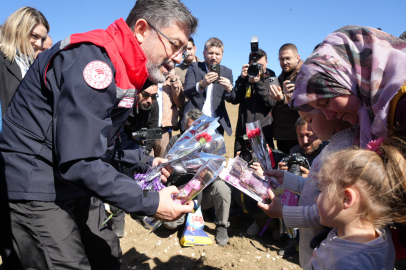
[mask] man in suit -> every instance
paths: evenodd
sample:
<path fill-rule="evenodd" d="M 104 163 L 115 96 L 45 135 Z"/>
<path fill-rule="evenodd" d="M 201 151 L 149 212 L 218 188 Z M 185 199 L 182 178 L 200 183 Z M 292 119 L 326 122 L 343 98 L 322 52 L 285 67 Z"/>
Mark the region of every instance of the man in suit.
<path fill-rule="evenodd" d="M 206 115 L 213 117 L 220 117 L 219 121 L 221 125 L 218 129 L 219 133 L 224 135 L 224 131 L 231 136 L 232 132 L 231 125 L 225 106 L 224 100 L 230 102 L 235 98 L 235 94 L 232 83 L 233 79 L 232 72 L 229 68 L 220 65 L 220 77 L 218 83 L 214 83 L 218 78 L 218 74 L 210 70 L 212 64 L 220 64 L 224 53 L 224 46 L 221 40 L 215 37 L 210 39 L 205 43 L 203 55 L 205 62 L 193 62 L 190 66 L 186 74 L 184 90 L 185 95 L 189 100 L 185 107 L 184 112 L 186 112 L 193 108 L 198 108 Z"/>

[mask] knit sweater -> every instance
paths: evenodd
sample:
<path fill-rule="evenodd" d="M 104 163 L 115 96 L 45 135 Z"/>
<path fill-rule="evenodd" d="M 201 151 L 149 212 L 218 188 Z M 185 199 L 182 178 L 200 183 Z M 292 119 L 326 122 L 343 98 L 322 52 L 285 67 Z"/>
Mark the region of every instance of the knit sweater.
<path fill-rule="evenodd" d="M 301 195 L 298 206 L 284 206 L 283 211 L 283 217 L 287 228 L 300 228 L 300 236 L 299 251 L 301 267 L 306 270 L 307 269 L 308 261 L 311 258 L 313 250 L 309 246 L 311 239 L 319 232 L 323 229 L 321 226 L 319 214 L 315 200 L 315 198 L 320 192 L 318 185 L 318 174 L 323 163 L 327 156 L 342 149 L 352 146 L 356 130 L 355 128 L 351 128 L 339 132 L 335 134 L 330 138 L 330 142 L 314 160 L 307 178 L 300 177 L 288 172 L 284 172 L 284 177 L 283 186 L 293 192 L 302 194 Z"/>
<path fill-rule="evenodd" d="M 315 270 L 329 269 L 330 270 L 353 269 L 361 270 L 378 269 L 383 269 L 385 270 L 394 269 L 395 259 L 395 252 L 390 233 L 388 229 L 380 230 L 382 231 L 376 230 L 379 236 L 378 238 L 366 243 L 359 243 L 346 240 L 337 237 L 337 230 L 335 227 L 329 234 L 325 240 L 320 245 L 320 247 L 314 249 L 313 256 L 308 267 Z"/>

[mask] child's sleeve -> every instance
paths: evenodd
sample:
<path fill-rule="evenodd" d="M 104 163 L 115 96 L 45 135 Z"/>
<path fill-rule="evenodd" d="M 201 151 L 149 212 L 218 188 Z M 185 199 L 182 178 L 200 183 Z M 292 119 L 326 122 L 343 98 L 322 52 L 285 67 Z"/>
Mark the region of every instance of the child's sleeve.
<path fill-rule="evenodd" d="M 300 194 L 302 190 L 307 179 L 307 178 L 300 177 L 296 175 L 285 171 L 284 174 L 284 178 L 282 186 L 287 189 L 295 193 L 299 193 Z"/>

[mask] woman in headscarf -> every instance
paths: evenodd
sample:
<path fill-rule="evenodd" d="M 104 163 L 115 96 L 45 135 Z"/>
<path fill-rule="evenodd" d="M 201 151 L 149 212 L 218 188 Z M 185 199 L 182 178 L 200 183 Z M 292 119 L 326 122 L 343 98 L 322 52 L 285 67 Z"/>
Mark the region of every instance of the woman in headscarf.
<path fill-rule="evenodd" d="M 315 113 L 324 113 L 328 120 L 339 119 L 349 122 L 357 127 L 356 135 L 353 144 L 365 148 L 370 141 L 386 137 L 390 132 L 400 136 L 406 137 L 406 41 L 400 39 L 374 28 L 357 26 L 346 26 L 327 36 L 323 42 L 307 59 L 299 72 L 291 102 L 291 109 Z M 398 260 L 406 258 L 406 228 L 400 224 L 397 230 L 392 231 Z M 397 261 L 396 269 L 406 269 L 400 265 Z"/>
<path fill-rule="evenodd" d="M 395 126 L 401 133 L 406 134 L 402 127 L 406 127 L 406 69 L 406 41 L 400 39 L 374 28 L 355 26 L 346 26 L 329 35 L 317 49 L 307 59 L 299 72 L 292 98 L 291 108 L 301 111 L 323 112 L 329 120 L 336 118 L 344 120 L 358 126 L 358 135 L 354 144 L 358 144 L 361 148 L 365 148 L 369 141 L 382 137 L 386 137 Z"/>
<path fill-rule="evenodd" d="M 3 116 L 19 84 L 33 62 L 35 53 L 42 49 L 45 40 L 50 29 L 48 22 L 41 12 L 31 7 L 22 7 L 9 16 L 2 26 L 0 37 L 0 86 L 1 108 Z"/>

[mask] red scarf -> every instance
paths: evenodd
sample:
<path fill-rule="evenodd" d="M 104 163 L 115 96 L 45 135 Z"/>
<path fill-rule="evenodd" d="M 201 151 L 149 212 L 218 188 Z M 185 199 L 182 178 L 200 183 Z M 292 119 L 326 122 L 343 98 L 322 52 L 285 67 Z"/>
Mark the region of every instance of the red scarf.
<path fill-rule="evenodd" d="M 74 34 L 70 36 L 61 42 L 60 50 L 64 50 L 73 45 L 76 45 L 82 43 L 91 43 L 96 45 L 105 49 L 116 70 L 115 77 L 115 81 L 117 88 L 117 98 L 121 98 L 125 96 L 133 97 L 140 92 L 148 76 L 148 72 L 146 67 L 147 59 L 143 51 L 138 42 L 135 38 L 133 33 L 122 18 L 120 18 L 114 22 L 105 30 L 99 29 L 84 33 Z"/>

